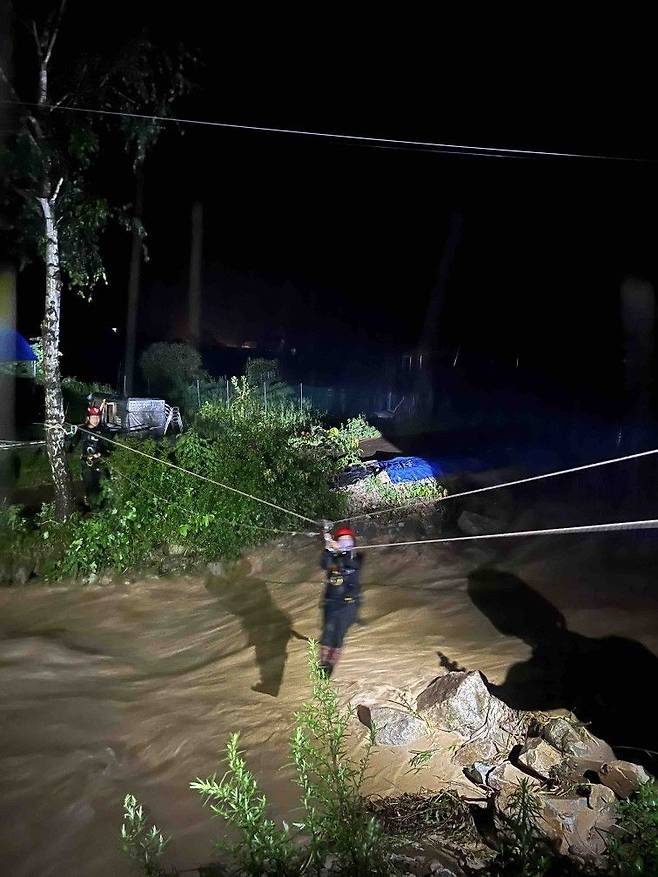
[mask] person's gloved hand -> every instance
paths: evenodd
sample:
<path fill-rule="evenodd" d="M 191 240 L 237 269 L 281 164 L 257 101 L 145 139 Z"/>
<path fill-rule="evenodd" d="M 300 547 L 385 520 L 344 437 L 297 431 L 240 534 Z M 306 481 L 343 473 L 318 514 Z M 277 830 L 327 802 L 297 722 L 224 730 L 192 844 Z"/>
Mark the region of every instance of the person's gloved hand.
<path fill-rule="evenodd" d="M 333 539 L 331 535 L 331 524 L 329 521 L 325 520 L 323 524 L 325 548 L 331 551 L 336 551 L 338 547 L 337 543 Z"/>
<path fill-rule="evenodd" d="M 339 548 L 338 543 L 333 540 L 329 534 L 325 534 L 325 545 L 326 549 L 332 552 L 339 552 Z"/>

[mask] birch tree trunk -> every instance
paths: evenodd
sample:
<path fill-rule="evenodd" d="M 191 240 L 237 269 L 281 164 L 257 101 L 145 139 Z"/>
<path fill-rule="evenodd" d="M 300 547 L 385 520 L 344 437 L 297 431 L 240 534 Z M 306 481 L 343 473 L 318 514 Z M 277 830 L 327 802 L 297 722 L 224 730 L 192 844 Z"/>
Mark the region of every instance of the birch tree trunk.
<path fill-rule="evenodd" d="M 62 287 L 60 267 L 58 234 L 54 216 L 54 207 L 58 191 L 51 197 L 42 197 L 38 199 L 43 213 L 46 239 L 46 283 L 44 316 L 41 326 L 42 331 L 45 396 L 46 446 L 54 485 L 56 517 L 62 519 L 68 517 L 73 509 L 72 482 L 65 455 L 64 415 L 59 355 L 61 291 Z"/>
<path fill-rule="evenodd" d="M 39 201 L 44 221 L 46 277 L 44 317 L 41 324 L 42 336 L 45 397 L 45 415 L 46 447 L 53 480 L 55 501 L 55 516 L 62 521 L 69 516 L 73 510 L 72 482 L 65 455 L 64 413 L 60 369 L 60 318 L 62 283 L 60 268 L 60 247 L 55 215 L 55 205 L 63 180 L 59 180 L 53 192 L 51 174 L 47 172 L 42 181 Z M 48 79 L 49 65 L 67 0 L 61 0 L 57 19 L 53 28 L 39 37 L 35 22 L 33 26 L 39 60 L 38 105 L 37 118 L 33 119 L 37 142 L 44 147 L 44 138 L 39 120 L 43 109 L 49 102 Z"/>

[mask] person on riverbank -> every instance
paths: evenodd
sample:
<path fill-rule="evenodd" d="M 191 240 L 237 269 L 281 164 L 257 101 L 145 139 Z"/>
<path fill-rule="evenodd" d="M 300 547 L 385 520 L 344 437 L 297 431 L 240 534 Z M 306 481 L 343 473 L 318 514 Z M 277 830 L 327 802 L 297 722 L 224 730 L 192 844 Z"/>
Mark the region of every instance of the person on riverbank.
<path fill-rule="evenodd" d="M 325 547 L 321 560 L 321 566 L 325 571 L 323 609 L 323 627 L 320 643 L 320 666 L 326 676 L 330 677 L 341 655 L 344 639 L 351 625 L 355 622 L 360 604 L 360 580 L 361 558 L 355 550 L 355 535 L 350 528 L 339 528 L 332 537 L 329 531 L 324 531 Z"/>
<path fill-rule="evenodd" d="M 100 463 L 102 455 L 106 449 L 102 440 L 103 432 L 101 422 L 106 400 L 103 400 L 99 408 L 90 401 L 87 411 L 87 416 L 82 429 L 78 430 L 78 435 L 81 442 L 81 453 L 80 464 L 81 476 L 85 489 L 84 503 L 89 509 L 97 503 L 100 492 L 102 473 Z"/>

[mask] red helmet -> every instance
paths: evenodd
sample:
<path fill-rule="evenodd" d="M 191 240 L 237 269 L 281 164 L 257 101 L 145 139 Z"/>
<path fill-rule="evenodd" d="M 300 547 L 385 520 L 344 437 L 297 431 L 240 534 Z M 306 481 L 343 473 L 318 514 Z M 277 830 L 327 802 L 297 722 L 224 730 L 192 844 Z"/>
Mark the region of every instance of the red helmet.
<path fill-rule="evenodd" d="M 334 533 L 334 537 L 337 541 L 337 539 L 343 536 L 348 536 L 354 539 L 355 535 L 353 531 L 349 528 L 340 528 Z"/>
<path fill-rule="evenodd" d="M 95 406 L 92 405 L 88 406 L 87 411 L 88 416 L 100 416 L 101 411 L 99 410 L 101 409 Z"/>

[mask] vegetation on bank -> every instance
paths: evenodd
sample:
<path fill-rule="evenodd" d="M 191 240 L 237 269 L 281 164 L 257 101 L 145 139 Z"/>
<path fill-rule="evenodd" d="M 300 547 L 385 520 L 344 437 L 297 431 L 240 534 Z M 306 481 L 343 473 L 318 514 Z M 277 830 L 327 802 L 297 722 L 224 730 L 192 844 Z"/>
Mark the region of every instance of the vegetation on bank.
<path fill-rule="evenodd" d="M 242 549 L 278 536 L 277 531 L 304 532 L 319 528 L 287 513 L 162 464 L 162 460 L 314 520 L 344 516 L 345 498 L 331 488 L 334 477 L 345 465 L 358 459 L 358 441 L 373 429 L 361 418 L 354 418 L 341 426 L 328 428 L 322 425 L 320 414 L 290 401 L 283 392 L 268 399 L 265 405 L 257 386 L 245 377 L 232 379 L 229 400 L 202 403 L 190 428 L 174 440 L 157 441 L 123 437 L 103 462 L 106 474 L 100 499 L 92 514 L 73 513 L 65 522 L 57 521 L 48 504 L 36 515 L 28 516 L 15 507 L 0 508 L 0 555 L 25 558 L 37 563 L 39 573 L 50 579 L 124 570 L 173 556 L 192 562 L 237 557 Z"/>
<path fill-rule="evenodd" d="M 182 565 L 238 556 L 241 550 L 285 533 L 300 533 L 320 528 L 292 515 L 162 464 L 170 463 L 318 522 L 415 502 L 421 506 L 445 496 L 445 489 L 436 482 L 393 485 L 376 475 L 346 489 L 336 489 L 337 477 L 346 467 L 361 462 L 359 442 L 381 435 L 362 415 L 332 426 L 323 413 L 300 401 L 283 378 L 276 359 L 249 359 L 243 377 L 213 379 L 201 370 L 199 354 L 189 345 L 160 343 L 147 348 L 141 360 L 144 376 L 152 391 L 184 406 L 186 429 L 183 435 L 156 441 L 115 435 L 121 446 L 105 445 L 103 488 L 92 513 L 77 510 L 62 522 L 48 502 L 35 511 L 48 489 L 50 470 L 42 447 L 27 447 L 7 454 L 2 460 L 11 489 L 25 494 L 32 511 L 0 505 L 0 581 L 23 581 L 34 574 L 49 580 L 124 571 L 152 564 L 164 572 Z M 63 381 L 69 422 L 82 422 L 89 393 L 109 394 L 111 388 L 66 377 Z M 69 441 L 68 466 L 79 479 L 79 448 L 71 449 Z"/>

